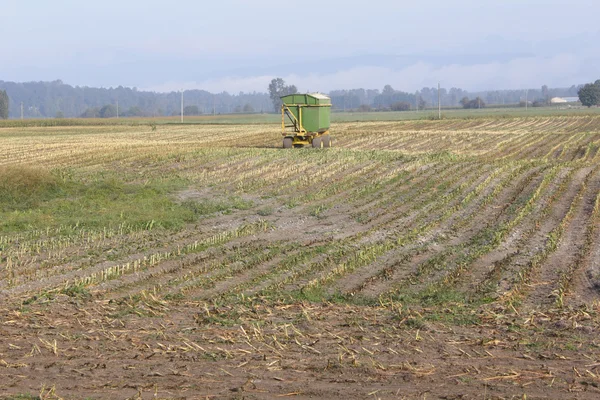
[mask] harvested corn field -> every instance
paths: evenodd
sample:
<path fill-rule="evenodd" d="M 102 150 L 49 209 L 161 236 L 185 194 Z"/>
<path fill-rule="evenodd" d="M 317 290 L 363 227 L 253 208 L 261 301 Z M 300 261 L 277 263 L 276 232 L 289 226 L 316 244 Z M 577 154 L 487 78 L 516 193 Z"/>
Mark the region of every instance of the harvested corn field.
<path fill-rule="evenodd" d="M 32 395 L 42 398 L 376 398 L 597 398 L 600 394 L 599 317 L 600 301 L 600 117 L 592 116 L 341 123 L 333 125 L 334 149 L 282 149 L 276 125 L 142 125 L 0 128 L 0 395 Z"/>

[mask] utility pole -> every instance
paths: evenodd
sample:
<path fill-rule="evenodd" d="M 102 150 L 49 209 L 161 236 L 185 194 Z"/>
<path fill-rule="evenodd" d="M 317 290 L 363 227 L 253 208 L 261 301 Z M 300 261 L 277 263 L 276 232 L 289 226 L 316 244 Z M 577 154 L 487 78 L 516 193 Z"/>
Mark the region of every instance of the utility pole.
<path fill-rule="evenodd" d="M 441 95 L 440 88 L 440 84 L 438 81 L 438 119 L 442 120 L 441 119 Z"/>
<path fill-rule="evenodd" d="M 117 99 L 116 104 L 116 110 L 117 120 L 119 117 L 119 103 Z"/>
<path fill-rule="evenodd" d="M 415 102 L 416 110 L 418 113 L 419 109 L 419 100 L 420 96 L 419 91 L 416 91 L 415 94 Z"/>
<path fill-rule="evenodd" d="M 22 101 L 20 105 L 21 116 L 21 120 L 25 119 L 24 118 L 24 106 Z"/>
<path fill-rule="evenodd" d="M 526 89 L 526 102 L 525 100 L 526 111 L 527 113 L 528 107 L 528 89 Z"/>
<path fill-rule="evenodd" d="M 184 102 L 183 96 L 183 92 L 184 92 L 182 88 L 181 93 L 181 122 L 182 124 L 184 120 L 183 117 L 184 111 L 183 100 Z"/>

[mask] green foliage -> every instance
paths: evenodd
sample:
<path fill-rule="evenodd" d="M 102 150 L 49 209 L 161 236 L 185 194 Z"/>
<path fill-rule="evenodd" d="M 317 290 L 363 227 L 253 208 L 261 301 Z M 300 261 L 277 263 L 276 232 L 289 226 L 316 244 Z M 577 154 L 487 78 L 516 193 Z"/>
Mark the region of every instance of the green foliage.
<path fill-rule="evenodd" d="M 150 220 L 156 227 L 178 227 L 199 217 L 191 209 L 176 203 L 170 198 L 169 193 L 175 183 L 154 182 L 143 185 L 126 183 L 116 178 L 100 176 L 85 181 L 68 178 L 62 179 L 58 176 L 58 172 L 49 173 L 40 169 L 4 167 L 0 172 L 0 231 L 5 232 L 52 227 L 77 225 L 96 228 L 126 224 L 136 226 L 146 226 Z"/>
<path fill-rule="evenodd" d="M 203 200 L 199 201 L 189 200 L 184 201 L 181 206 L 191 211 L 192 215 L 191 221 L 197 217 L 212 214 L 219 212 L 226 214 L 230 212 L 233 209 L 244 210 L 252 207 L 253 203 L 241 199 L 236 197 L 232 197 L 225 200 Z"/>
<path fill-rule="evenodd" d="M 0 397 L 0 399 L 5 400 L 40 400 L 42 399 L 38 396 L 29 394 L 19 394 L 15 395 L 10 395 L 7 397 Z"/>
<path fill-rule="evenodd" d="M 61 293 L 74 298 L 89 298 L 91 295 L 88 289 L 83 284 L 79 283 L 80 284 L 72 284 L 64 288 L 61 292 Z"/>
<path fill-rule="evenodd" d="M 61 192 L 59 181 L 56 176 L 43 169 L 24 166 L 5 166 L 0 168 L 0 211 L 9 210 L 18 210 L 31 208 Z"/>
<path fill-rule="evenodd" d="M 595 81 L 597 82 L 585 84 L 578 92 L 579 99 L 582 104 L 587 107 L 591 107 L 596 105 L 600 105 L 600 80 Z"/>
<path fill-rule="evenodd" d="M 460 104 L 466 109 L 476 109 L 485 108 L 485 102 L 479 97 L 476 98 L 470 101 L 468 97 L 463 97 L 465 98 L 461 99 Z"/>
<path fill-rule="evenodd" d="M 184 115 L 189 116 L 196 116 L 201 114 L 201 112 L 198 107 L 199 106 L 194 105 L 184 106 Z"/>
<path fill-rule="evenodd" d="M 268 89 L 270 98 L 273 102 L 274 110 L 277 114 L 280 111 L 282 103 L 280 97 L 288 95 L 297 93 L 298 91 L 295 85 L 286 85 L 284 80 L 281 78 L 275 78 L 270 82 Z"/>
<path fill-rule="evenodd" d="M 9 98 L 6 91 L 4 90 L 0 90 L 0 119 L 8 119 L 9 113 Z"/>
<path fill-rule="evenodd" d="M 408 111 L 412 108 L 411 107 L 410 103 L 402 101 L 398 101 L 400 102 L 396 102 L 390 105 L 390 109 L 393 111 Z"/>
<path fill-rule="evenodd" d="M 258 210 L 257 209 L 257 214 L 261 216 L 265 216 L 272 215 L 274 211 L 272 207 L 264 207 Z"/>
<path fill-rule="evenodd" d="M 91 108 L 87 108 L 80 116 L 82 118 L 99 118 L 100 114 L 100 110 L 96 107 L 89 107 Z"/>
<path fill-rule="evenodd" d="M 109 104 L 104 106 L 100 109 L 99 114 L 100 118 L 112 118 L 117 117 L 117 107 L 111 104 Z"/>
<path fill-rule="evenodd" d="M 216 213 L 228 213 L 234 210 L 245 210 L 253 207 L 253 203 L 238 197 L 232 197 L 198 201 L 177 202 L 172 196 L 173 192 L 186 186 L 188 182 L 174 178 L 148 181 L 143 184 L 125 182 L 122 178 L 104 173 L 82 179 L 73 178 L 58 171 L 48 172 L 42 169 L 22 166 L 20 167 L 0 167 L 0 232 L 4 232 L 60 226 L 84 226 L 90 228 L 98 228 L 123 225 L 145 227 L 149 225 L 159 228 L 178 228 L 187 223 L 193 222 L 204 216 Z"/>
<path fill-rule="evenodd" d="M 143 111 L 140 107 L 136 106 L 133 106 L 129 108 L 129 109 L 126 113 L 127 116 L 134 117 L 140 117 L 144 116 L 144 112 Z"/>

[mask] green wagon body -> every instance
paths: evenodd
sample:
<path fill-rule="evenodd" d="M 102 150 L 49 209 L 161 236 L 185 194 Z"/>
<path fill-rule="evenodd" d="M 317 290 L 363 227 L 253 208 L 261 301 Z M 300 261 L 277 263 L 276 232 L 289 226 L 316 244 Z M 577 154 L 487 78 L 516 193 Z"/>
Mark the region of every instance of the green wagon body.
<path fill-rule="evenodd" d="M 284 137 L 284 147 L 299 146 L 311 143 L 313 147 L 331 147 L 331 139 L 329 135 L 330 122 L 331 102 L 330 98 L 321 94 L 315 93 L 313 94 L 294 94 L 281 97 L 282 103 L 282 133 Z"/>

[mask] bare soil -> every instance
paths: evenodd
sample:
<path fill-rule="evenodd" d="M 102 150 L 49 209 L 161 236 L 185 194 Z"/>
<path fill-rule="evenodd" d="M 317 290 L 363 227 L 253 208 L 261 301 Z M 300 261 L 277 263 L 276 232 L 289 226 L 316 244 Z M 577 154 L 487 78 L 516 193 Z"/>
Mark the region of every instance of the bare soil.
<path fill-rule="evenodd" d="M 466 325 L 452 325 L 442 322 L 423 322 L 420 316 L 434 311 L 425 309 L 408 311 L 400 308 L 302 304 L 263 305 L 259 302 L 234 306 L 217 306 L 206 303 L 169 303 L 148 299 L 134 308 L 105 301 L 81 303 L 61 295 L 52 302 L 17 311 L 2 310 L 0 314 L 0 392 L 4 398 L 27 393 L 45 398 L 150 398 L 171 399 L 232 398 L 375 398 L 507 399 L 515 398 L 540 399 L 544 398 L 593 399 L 600 397 L 600 370 L 597 310 L 575 310 L 546 314 L 495 314 L 500 310 L 457 311 L 477 321 Z"/>

